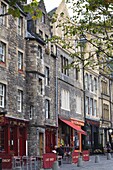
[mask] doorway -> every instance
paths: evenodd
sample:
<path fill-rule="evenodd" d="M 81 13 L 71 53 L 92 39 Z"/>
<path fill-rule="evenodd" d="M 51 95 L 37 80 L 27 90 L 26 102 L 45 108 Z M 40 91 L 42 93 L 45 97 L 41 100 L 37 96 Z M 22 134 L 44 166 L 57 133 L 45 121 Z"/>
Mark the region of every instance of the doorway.
<path fill-rule="evenodd" d="M 39 153 L 41 157 L 43 153 L 43 133 L 40 132 L 39 135 Z"/>

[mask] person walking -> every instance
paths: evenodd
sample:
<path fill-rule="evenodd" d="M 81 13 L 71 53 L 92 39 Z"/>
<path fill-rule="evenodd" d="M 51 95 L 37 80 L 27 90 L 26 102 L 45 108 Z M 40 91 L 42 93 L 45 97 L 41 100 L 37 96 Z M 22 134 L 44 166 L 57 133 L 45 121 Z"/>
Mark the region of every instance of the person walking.
<path fill-rule="evenodd" d="M 107 151 L 107 153 L 110 153 L 111 149 L 111 145 L 108 141 L 106 145 Z"/>

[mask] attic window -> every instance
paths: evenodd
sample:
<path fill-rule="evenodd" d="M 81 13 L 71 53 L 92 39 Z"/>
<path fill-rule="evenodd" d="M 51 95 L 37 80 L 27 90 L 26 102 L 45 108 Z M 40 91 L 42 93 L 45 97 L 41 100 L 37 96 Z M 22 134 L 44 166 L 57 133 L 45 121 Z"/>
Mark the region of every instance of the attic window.
<path fill-rule="evenodd" d="M 44 23 L 45 23 L 45 14 L 43 12 L 42 15 L 41 22 Z"/>

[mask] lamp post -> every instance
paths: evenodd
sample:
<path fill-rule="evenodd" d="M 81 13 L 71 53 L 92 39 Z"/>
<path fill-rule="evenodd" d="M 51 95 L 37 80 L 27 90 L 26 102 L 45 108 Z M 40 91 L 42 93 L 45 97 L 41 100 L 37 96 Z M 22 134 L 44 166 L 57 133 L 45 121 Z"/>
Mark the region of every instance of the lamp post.
<path fill-rule="evenodd" d="M 87 41 L 86 37 L 83 33 L 81 36 L 80 34 L 80 49 L 81 59 L 82 65 L 82 69 L 83 83 L 83 95 L 84 109 L 84 116 L 85 128 L 86 130 L 86 115 L 85 102 L 85 77 L 84 70 L 85 72 L 84 67 L 84 59 L 85 61 L 84 56 L 84 51 L 85 45 Z M 86 137 L 84 137 L 84 146 L 86 146 Z"/>

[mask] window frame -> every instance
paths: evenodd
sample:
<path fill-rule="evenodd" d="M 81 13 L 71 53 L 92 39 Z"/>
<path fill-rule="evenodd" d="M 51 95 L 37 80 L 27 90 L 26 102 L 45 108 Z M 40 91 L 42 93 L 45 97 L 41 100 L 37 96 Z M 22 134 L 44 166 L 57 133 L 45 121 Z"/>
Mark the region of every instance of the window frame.
<path fill-rule="evenodd" d="M 85 112 L 88 116 L 89 114 L 89 97 L 86 96 L 85 103 Z"/>
<path fill-rule="evenodd" d="M 20 111 L 20 114 L 23 110 L 23 91 L 18 89 L 17 103 L 17 109 L 19 113 Z"/>
<path fill-rule="evenodd" d="M 50 72 L 49 67 L 46 66 L 45 69 L 45 85 L 48 86 L 50 85 Z"/>
<path fill-rule="evenodd" d="M 0 62 L 1 62 L 5 63 L 6 61 L 6 43 L 5 43 L 1 41 L 0 42 Z"/>
<path fill-rule="evenodd" d="M 29 118 L 31 121 L 33 119 L 34 113 L 34 106 L 31 105 L 30 107 Z"/>
<path fill-rule="evenodd" d="M 50 119 L 50 100 L 46 99 L 45 100 L 45 117 L 46 119 Z"/>
<path fill-rule="evenodd" d="M 18 70 L 24 71 L 23 70 L 23 53 L 19 51 L 18 52 Z"/>
<path fill-rule="evenodd" d="M 0 83 L 0 88 L 1 86 L 0 90 L 1 94 L 0 92 L 0 107 L 3 108 L 5 107 L 5 103 L 6 91 L 6 86 L 4 84 Z"/>
<path fill-rule="evenodd" d="M 68 91 L 64 89 L 62 89 L 61 92 L 61 108 L 65 110 L 70 111 L 70 95 L 69 91 Z"/>
<path fill-rule="evenodd" d="M 17 31 L 18 35 L 22 36 L 23 34 L 23 17 L 21 15 L 18 19 L 17 17 Z"/>
<path fill-rule="evenodd" d="M 5 3 L 1 2 L 1 14 L 6 14 L 7 12 L 7 5 Z M 7 16 L 6 15 L 0 18 L 0 25 L 8 26 L 7 25 Z"/>
<path fill-rule="evenodd" d="M 69 60 L 65 57 L 62 55 L 60 55 L 61 59 L 61 73 L 67 76 L 69 76 L 69 70 L 68 66 L 69 64 Z M 66 69 L 66 67 L 67 67 L 67 68 Z"/>
<path fill-rule="evenodd" d="M 38 58 L 42 59 L 43 57 L 43 51 L 41 46 L 39 44 L 38 46 L 38 54 L 37 59 L 40 59 Z"/>
<path fill-rule="evenodd" d="M 97 118 L 97 100 L 94 100 L 94 108 L 93 106 L 94 110 L 93 108 L 94 113 L 94 117 L 95 115 Z"/>
<path fill-rule="evenodd" d="M 43 95 L 43 79 L 39 77 L 39 91 L 40 95 Z"/>
<path fill-rule="evenodd" d="M 90 115 L 93 116 L 93 98 L 90 98 Z"/>
<path fill-rule="evenodd" d="M 45 24 L 45 16 L 46 16 L 44 12 L 42 12 L 41 22 Z"/>

